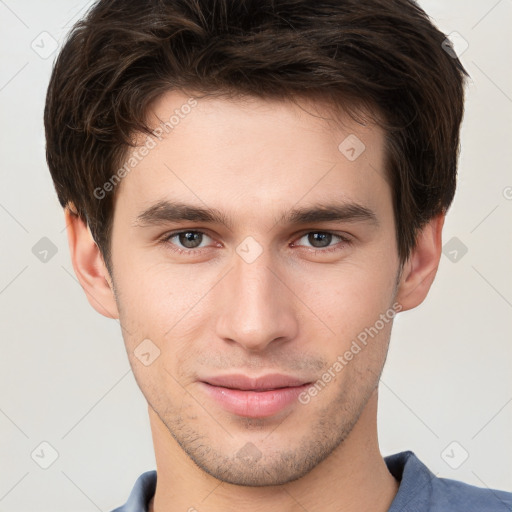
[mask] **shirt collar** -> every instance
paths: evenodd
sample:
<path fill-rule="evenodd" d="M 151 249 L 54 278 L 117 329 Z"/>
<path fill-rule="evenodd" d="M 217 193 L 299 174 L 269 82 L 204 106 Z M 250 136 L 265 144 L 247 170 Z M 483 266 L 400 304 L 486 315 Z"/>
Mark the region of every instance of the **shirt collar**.
<path fill-rule="evenodd" d="M 413 499 L 416 508 L 427 511 L 432 492 L 432 482 L 436 477 L 416 456 L 412 451 L 405 451 L 383 458 L 389 471 L 401 484 L 388 512 L 397 512 L 406 510 Z M 157 472 L 153 470 L 144 473 L 138 478 L 125 505 L 112 512 L 147 512 L 149 503 L 156 491 Z"/>

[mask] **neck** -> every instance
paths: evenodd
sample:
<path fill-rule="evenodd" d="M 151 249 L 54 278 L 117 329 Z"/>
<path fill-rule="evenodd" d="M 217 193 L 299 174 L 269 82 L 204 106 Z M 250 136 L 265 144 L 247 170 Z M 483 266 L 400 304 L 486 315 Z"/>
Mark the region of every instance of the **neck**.
<path fill-rule="evenodd" d="M 175 441 L 165 426 L 150 407 L 149 412 L 155 450 L 158 477 L 155 495 L 149 506 L 149 512 L 195 512 L 206 509 L 212 512 L 223 512 L 231 510 L 243 510 L 249 512 L 280 510 L 284 512 L 356 512 L 387 512 L 398 490 L 398 483 L 389 472 L 378 448 L 376 417 L 377 413 L 377 392 L 375 391 L 348 437 L 325 459 L 306 475 L 299 479 L 282 485 L 259 487 L 238 486 L 220 481 L 198 468 Z"/>

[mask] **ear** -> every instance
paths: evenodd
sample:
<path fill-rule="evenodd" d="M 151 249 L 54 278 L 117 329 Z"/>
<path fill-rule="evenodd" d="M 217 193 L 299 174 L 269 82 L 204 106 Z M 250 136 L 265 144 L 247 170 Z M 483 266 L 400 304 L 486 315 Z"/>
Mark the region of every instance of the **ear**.
<path fill-rule="evenodd" d="M 396 300 L 402 305 L 404 311 L 414 308 L 421 304 L 426 297 L 435 277 L 441 256 L 442 244 L 442 230 L 446 214 L 442 213 L 430 220 L 418 234 L 416 244 L 404 265 L 398 285 Z"/>
<path fill-rule="evenodd" d="M 94 240 L 87 224 L 76 214 L 66 207 L 65 212 L 66 227 L 71 258 L 75 273 L 92 307 L 101 314 L 107 317 L 115 319 L 119 317 L 111 278 L 107 269 L 100 251 Z"/>

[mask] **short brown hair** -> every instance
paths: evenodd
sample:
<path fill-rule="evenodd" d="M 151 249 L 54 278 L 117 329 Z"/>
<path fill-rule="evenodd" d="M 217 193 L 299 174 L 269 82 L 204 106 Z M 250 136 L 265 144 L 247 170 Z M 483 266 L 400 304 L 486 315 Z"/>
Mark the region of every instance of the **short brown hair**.
<path fill-rule="evenodd" d="M 168 90 L 197 91 L 210 95 L 250 95 L 262 98 L 292 99 L 300 96 L 326 100 L 335 107 L 346 109 L 359 104 L 374 112 L 386 134 L 386 171 L 392 188 L 398 250 L 401 263 L 406 260 L 415 243 L 417 232 L 433 217 L 448 210 L 455 192 L 460 125 L 463 113 L 465 70 L 453 52 L 445 51 L 447 39 L 413 0 L 131 0 L 99 0 L 72 29 L 56 61 L 49 84 L 44 115 L 47 160 L 62 207 L 73 204 L 77 215 L 87 222 L 108 266 L 114 193 L 99 200 L 93 192 L 110 178 L 134 144 L 134 134 L 151 131 L 145 120 L 150 103 Z"/>

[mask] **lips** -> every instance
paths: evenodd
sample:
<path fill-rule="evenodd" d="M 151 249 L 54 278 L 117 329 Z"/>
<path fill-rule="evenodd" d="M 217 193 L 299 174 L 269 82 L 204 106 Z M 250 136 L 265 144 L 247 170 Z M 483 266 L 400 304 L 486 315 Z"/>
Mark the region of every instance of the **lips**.
<path fill-rule="evenodd" d="M 274 374 L 258 377 L 250 377 L 243 375 L 230 375 L 210 377 L 198 383 L 206 394 L 226 411 L 239 416 L 258 418 L 272 416 L 298 403 L 298 396 L 310 386 L 311 382 L 306 382 L 302 379 L 279 374 Z"/>
<path fill-rule="evenodd" d="M 298 378 L 293 377 L 280 374 L 272 374 L 253 378 L 243 375 L 238 374 L 236 375 L 216 376 L 203 379 L 203 381 L 211 385 L 233 389 L 249 391 L 263 391 L 291 387 L 297 387 L 308 383 Z"/>

